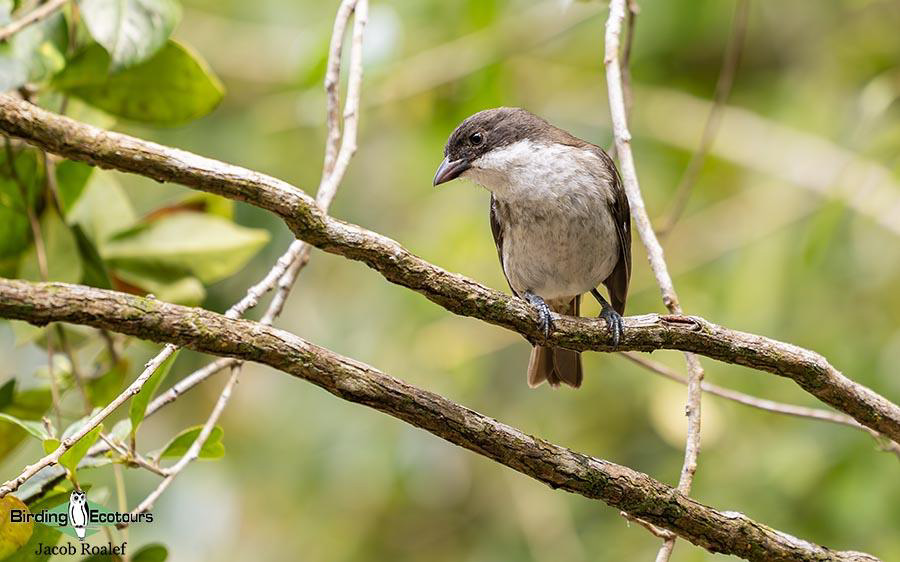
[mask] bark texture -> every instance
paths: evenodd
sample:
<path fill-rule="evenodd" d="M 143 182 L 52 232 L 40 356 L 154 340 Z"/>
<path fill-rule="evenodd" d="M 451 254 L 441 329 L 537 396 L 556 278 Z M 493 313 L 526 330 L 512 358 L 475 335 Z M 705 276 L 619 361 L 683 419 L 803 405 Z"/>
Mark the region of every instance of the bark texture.
<path fill-rule="evenodd" d="M 279 215 L 296 236 L 325 251 L 359 261 L 382 274 L 388 281 L 411 289 L 456 314 L 469 316 L 516 331 L 532 342 L 578 350 L 612 351 L 609 334 L 603 321 L 562 317 L 556 319 L 556 329 L 548 339 L 539 331 L 537 314 L 524 302 L 488 288 L 471 279 L 447 271 L 416 256 L 388 237 L 327 216 L 305 192 L 283 181 L 253 171 L 118 133 L 105 131 L 53 113 L 7 95 L 0 95 L 0 130 L 56 154 L 102 167 L 139 174 L 163 182 L 173 182 L 257 206 Z M 648 315 L 626 319 L 626 335 L 618 350 L 651 351 L 657 349 L 677 349 L 791 378 L 803 389 L 870 428 L 900 443 L 900 408 L 882 396 L 844 376 L 817 353 L 769 338 L 728 329 L 694 316 Z"/>
<path fill-rule="evenodd" d="M 860 552 L 836 551 L 782 533 L 736 512 L 724 512 L 706 506 L 641 472 L 566 449 L 526 434 L 433 393 L 405 383 L 374 368 L 312 344 L 285 331 L 246 320 L 233 319 L 201 309 L 185 307 L 111 291 L 60 283 L 38 283 L 0 279 L 0 316 L 39 324 L 61 321 L 108 329 L 150 340 L 169 343 L 207 353 L 261 363 L 310 382 L 343 399 L 374 408 L 561 490 L 600 500 L 635 517 L 672 532 L 708 550 L 760 561 L 869 561 L 878 559 Z M 693 322 L 669 321 L 657 316 L 642 327 L 634 326 L 634 339 L 674 330 L 692 334 Z"/>

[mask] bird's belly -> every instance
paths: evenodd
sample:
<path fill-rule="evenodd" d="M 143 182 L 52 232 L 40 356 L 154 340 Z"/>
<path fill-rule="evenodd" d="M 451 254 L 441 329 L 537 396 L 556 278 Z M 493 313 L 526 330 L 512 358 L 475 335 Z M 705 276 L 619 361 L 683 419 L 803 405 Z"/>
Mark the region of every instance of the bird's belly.
<path fill-rule="evenodd" d="M 597 201 L 573 213 L 570 208 L 543 212 L 513 211 L 504 229 L 503 253 L 504 269 L 512 287 L 519 294 L 530 291 L 547 300 L 579 295 L 596 287 L 610 276 L 618 260 L 619 244 L 614 222 L 604 202 Z"/>

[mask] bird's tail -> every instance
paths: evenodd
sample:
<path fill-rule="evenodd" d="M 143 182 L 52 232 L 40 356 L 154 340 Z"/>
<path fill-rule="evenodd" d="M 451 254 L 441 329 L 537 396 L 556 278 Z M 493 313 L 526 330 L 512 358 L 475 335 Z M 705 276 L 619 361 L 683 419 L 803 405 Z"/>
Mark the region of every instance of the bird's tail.
<path fill-rule="evenodd" d="M 74 528 L 77 536 L 79 540 L 83 541 L 85 537 L 86 533 L 85 526 L 83 525 L 73 525 Z"/>
<path fill-rule="evenodd" d="M 580 352 L 558 347 L 549 347 L 535 346 L 532 350 L 527 372 L 529 386 L 533 388 L 538 386 L 545 381 L 553 387 L 558 387 L 562 382 L 577 389 L 582 384 L 583 374 Z M 548 303 L 552 310 L 564 314 L 578 316 L 580 305 L 580 295 L 567 303 Z"/>

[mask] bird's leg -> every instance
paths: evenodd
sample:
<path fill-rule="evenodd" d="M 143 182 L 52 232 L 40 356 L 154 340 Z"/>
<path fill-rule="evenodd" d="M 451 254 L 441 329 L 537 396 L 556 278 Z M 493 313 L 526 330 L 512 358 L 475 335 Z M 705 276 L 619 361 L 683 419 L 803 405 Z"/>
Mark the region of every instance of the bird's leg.
<path fill-rule="evenodd" d="M 617 347 L 624 332 L 624 323 L 621 315 L 613 309 L 609 302 L 595 288 L 590 291 L 597 300 L 601 306 L 600 318 L 604 319 L 612 336 L 613 343 L 613 347 Z"/>
<path fill-rule="evenodd" d="M 544 300 L 544 299 L 529 290 L 524 292 L 524 299 L 537 309 L 539 316 L 539 327 L 543 332 L 545 337 L 549 337 L 550 333 L 554 326 L 554 325 L 551 315 L 551 310 Z"/>

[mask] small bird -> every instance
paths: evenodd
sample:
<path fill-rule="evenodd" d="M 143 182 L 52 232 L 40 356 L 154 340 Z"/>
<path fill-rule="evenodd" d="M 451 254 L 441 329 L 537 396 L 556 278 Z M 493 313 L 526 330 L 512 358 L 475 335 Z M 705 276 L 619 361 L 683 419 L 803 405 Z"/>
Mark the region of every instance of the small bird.
<path fill-rule="evenodd" d="M 538 309 L 541 330 L 548 337 L 554 326 L 551 312 L 579 316 L 581 295 L 589 291 L 601 305 L 601 314 L 611 332 L 614 345 L 618 345 L 624 329 L 623 320 L 631 269 L 631 236 L 629 204 L 616 167 L 604 149 L 576 137 L 521 108 L 498 108 L 481 111 L 465 119 L 450 136 L 432 183 L 436 186 L 459 177 L 469 179 L 491 191 L 490 222 L 501 266 L 512 292 Z M 534 346 L 528 366 L 528 386 L 535 387 L 546 381 L 555 388 L 562 383 L 578 388 L 584 376 L 579 352 L 563 348 Z M 612 305 L 596 289 L 601 282 L 607 288 Z"/>

